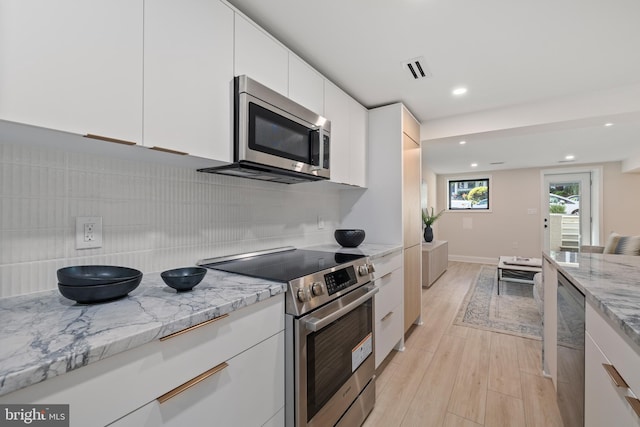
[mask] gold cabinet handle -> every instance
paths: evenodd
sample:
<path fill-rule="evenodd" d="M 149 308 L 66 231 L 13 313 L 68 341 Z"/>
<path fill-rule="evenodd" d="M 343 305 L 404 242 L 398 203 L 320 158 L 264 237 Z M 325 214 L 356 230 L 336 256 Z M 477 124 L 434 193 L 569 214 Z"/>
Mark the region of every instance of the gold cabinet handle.
<path fill-rule="evenodd" d="M 176 150 L 166 148 L 162 147 L 154 146 L 149 148 L 156 151 L 158 151 L 172 154 L 183 155 L 189 155 L 187 154 L 189 153 Z"/>
<path fill-rule="evenodd" d="M 229 317 L 228 313 L 203 322 L 173 333 L 162 337 L 158 340 L 164 341 L 191 331 L 223 319 Z"/>
<path fill-rule="evenodd" d="M 616 386 L 617 387 L 625 388 L 629 388 L 628 384 L 626 382 L 619 373 L 613 365 L 607 364 L 602 364 L 602 365 L 607 373 L 610 377 L 613 382 Z"/>
<path fill-rule="evenodd" d="M 629 396 L 625 396 L 625 398 L 628 402 L 634 411 L 637 416 L 640 417 L 640 400 Z"/>
<path fill-rule="evenodd" d="M 395 313 L 392 311 L 388 313 L 381 319 L 381 322 L 384 322 L 385 321 L 393 315 Z"/>
<path fill-rule="evenodd" d="M 192 379 L 179 386 L 164 394 L 157 398 L 157 400 L 160 404 L 164 403 L 179 394 L 183 392 L 204 380 L 221 371 L 225 369 L 228 365 L 225 361 Z"/>
<path fill-rule="evenodd" d="M 134 142 L 119 139 L 103 136 L 92 134 L 85 134 L 84 137 L 98 140 L 116 143 L 126 145 L 136 145 L 136 143 Z"/>

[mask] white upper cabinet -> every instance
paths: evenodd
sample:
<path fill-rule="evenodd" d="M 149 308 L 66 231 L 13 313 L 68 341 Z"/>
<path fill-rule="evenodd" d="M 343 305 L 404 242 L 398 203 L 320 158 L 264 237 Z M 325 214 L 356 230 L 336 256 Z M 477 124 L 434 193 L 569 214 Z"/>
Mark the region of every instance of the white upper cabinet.
<path fill-rule="evenodd" d="M 328 80 L 325 80 L 325 117 L 331 121 L 330 180 L 333 182 L 363 187 L 365 186 L 366 172 L 366 147 L 368 111 L 356 101 Z"/>
<path fill-rule="evenodd" d="M 235 75 L 247 75 L 251 78 L 283 95 L 288 97 L 288 50 L 261 29 L 240 15 L 235 13 L 235 58 L 234 71 Z"/>
<path fill-rule="evenodd" d="M 289 67 L 288 94 L 289 98 L 310 110 L 320 115 L 324 115 L 324 77 L 292 53 L 289 53 Z"/>
<path fill-rule="evenodd" d="M 338 183 L 350 183 L 350 173 L 349 169 L 350 165 L 349 128 L 349 110 L 350 100 L 349 96 L 331 82 L 325 80 L 325 117 L 331 121 L 330 169 L 330 181 Z"/>
<path fill-rule="evenodd" d="M 143 0 L 28 0 L 3 0 L 0 5 L 0 119 L 29 124 L 81 134 L 96 134 L 139 143 L 142 139 L 142 100 Z"/>
<path fill-rule="evenodd" d="M 144 145 L 183 152 L 196 156 L 224 161 L 232 161 L 232 113 L 234 12 L 226 5 L 217 1 L 183 0 L 145 0 L 144 15 Z"/>
<path fill-rule="evenodd" d="M 361 187 L 366 187 L 367 141 L 368 115 L 368 110 L 363 106 L 353 99 L 350 99 L 349 108 L 349 135 L 350 157 L 350 184 Z"/>

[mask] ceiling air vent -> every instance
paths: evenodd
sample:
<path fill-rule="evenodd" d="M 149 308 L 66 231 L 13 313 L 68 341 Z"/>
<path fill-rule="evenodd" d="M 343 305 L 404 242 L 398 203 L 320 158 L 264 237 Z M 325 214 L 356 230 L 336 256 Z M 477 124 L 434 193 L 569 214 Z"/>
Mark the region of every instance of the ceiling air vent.
<path fill-rule="evenodd" d="M 432 77 L 432 75 L 425 63 L 424 57 L 418 57 L 405 61 L 403 64 L 403 68 L 406 69 L 410 77 L 416 80 L 426 78 Z"/>

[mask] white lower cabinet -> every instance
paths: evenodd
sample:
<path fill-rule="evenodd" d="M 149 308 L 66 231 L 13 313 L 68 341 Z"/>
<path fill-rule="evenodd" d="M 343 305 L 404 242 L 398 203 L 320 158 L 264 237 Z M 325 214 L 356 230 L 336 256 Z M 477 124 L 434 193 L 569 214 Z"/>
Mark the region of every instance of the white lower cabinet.
<path fill-rule="evenodd" d="M 640 417 L 634 413 L 625 396 L 635 397 L 627 388 L 617 387 L 605 369 L 605 365 L 611 366 L 611 363 L 587 333 L 585 340 L 585 369 L 586 373 L 585 384 L 585 427 L 618 426 L 622 427 L 640 426 Z"/>
<path fill-rule="evenodd" d="M 620 427 L 640 427 L 640 402 L 636 399 L 640 392 L 640 376 L 638 376 L 638 366 L 640 366 L 640 353 L 637 347 L 625 341 L 594 308 L 587 304 L 586 309 L 585 364 L 585 427 L 613 426 Z"/>
<path fill-rule="evenodd" d="M 394 347 L 399 350 L 403 345 L 403 325 L 404 321 L 403 302 L 403 284 L 402 251 L 398 253 L 384 257 L 378 262 L 374 258 L 373 262 L 376 267 L 374 285 L 380 289 L 375 298 L 375 366 L 378 367 Z"/>
<path fill-rule="evenodd" d="M 281 409 L 284 403 L 284 331 L 268 339 L 219 365 L 220 370 L 189 388 L 161 403 L 157 399 L 110 425 L 114 427 L 169 426 L 177 427 L 207 425 L 234 426 L 254 426 L 259 427 L 270 421 L 273 415 Z"/>
<path fill-rule="evenodd" d="M 203 400 L 209 411 L 206 420 L 211 420 L 210 425 L 232 425 L 261 426 L 269 421 L 284 405 L 284 340 L 284 298 L 282 294 L 132 349 L 106 358 L 83 367 L 0 397 L 0 404 L 15 403 L 28 403 L 39 404 L 64 403 L 70 405 L 70 427 L 106 425 L 117 421 L 125 423 L 127 414 L 144 417 L 160 417 L 168 425 L 173 425 L 174 419 L 181 421 L 202 416 Z M 177 388 L 213 368 L 226 364 L 225 368 L 151 411 L 157 398 Z M 256 421 L 243 423 L 216 423 L 214 417 L 223 415 L 227 417 L 254 417 L 245 419 Z M 180 425 L 206 425 L 210 421 L 192 423 L 186 422 Z M 125 425 L 159 425 L 150 418 L 147 424 L 120 424 Z M 232 400 L 225 400 L 227 395 L 236 397 Z"/>

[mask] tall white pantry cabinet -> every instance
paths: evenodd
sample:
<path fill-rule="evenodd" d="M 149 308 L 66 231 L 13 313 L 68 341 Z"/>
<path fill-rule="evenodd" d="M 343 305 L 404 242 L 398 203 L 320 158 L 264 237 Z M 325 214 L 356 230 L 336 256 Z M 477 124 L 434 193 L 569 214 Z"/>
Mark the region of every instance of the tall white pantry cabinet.
<path fill-rule="evenodd" d="M 369 110 L 367 178 L 367 192 L 356 191 L 343 195 L 341 209 L 344 220 L 341 225 L 345 228 L 365 228 L 367 242 L 376 243 L 401 244 L 403 248 L 404 282 L 403 292 L 404 310 L 404 331 L 406 332 L 412 324 L 421 322 L 421 220 L 420 205 L 421 157 L 419 123 L 402 103 L 397 103 Z"/>

